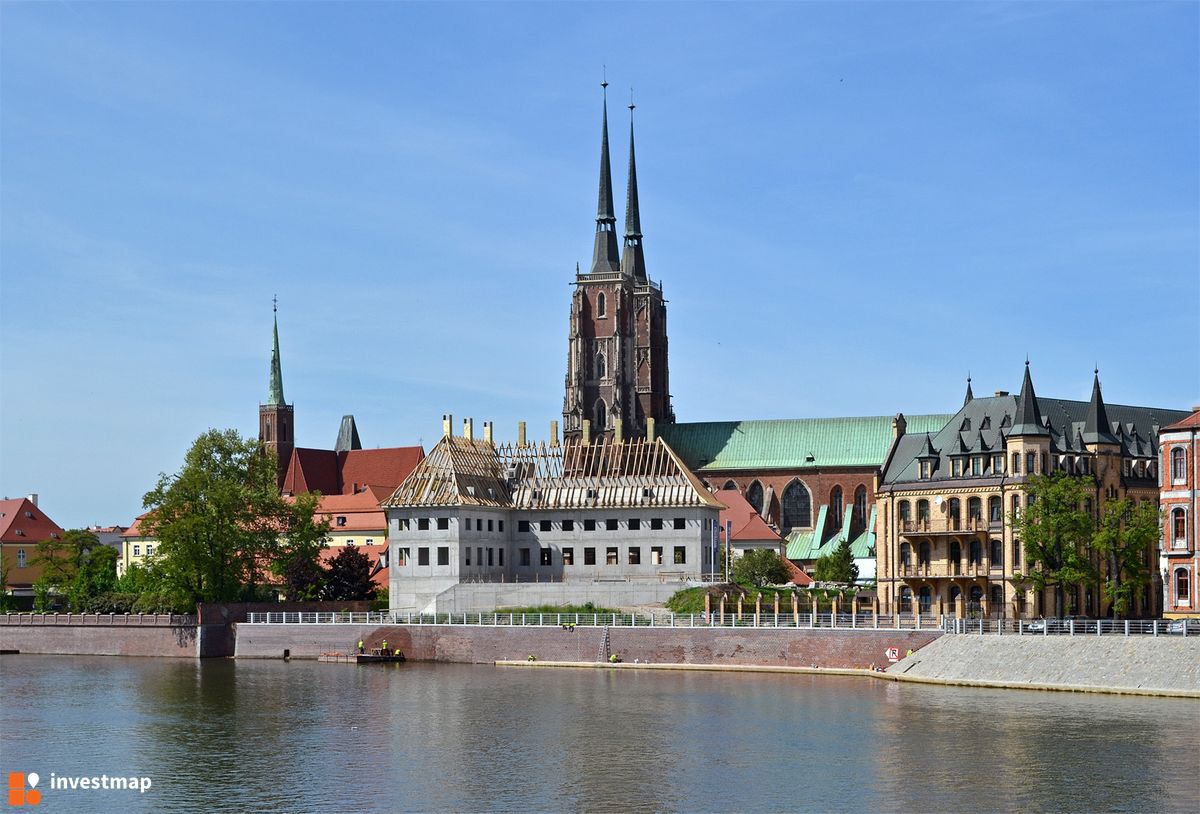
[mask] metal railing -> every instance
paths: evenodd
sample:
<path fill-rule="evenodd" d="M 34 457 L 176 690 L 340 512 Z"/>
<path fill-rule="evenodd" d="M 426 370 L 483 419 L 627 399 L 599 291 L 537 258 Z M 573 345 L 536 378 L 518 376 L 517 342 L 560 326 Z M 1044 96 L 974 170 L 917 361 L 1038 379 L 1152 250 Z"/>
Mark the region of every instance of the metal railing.
<path fill-rule="evenodd" d="M 0 613 L 0 625 L 41 626 L 185 626 L 197 624 L 197 616 L 188 614 L 105 614 L 83 613 L 53 613 L 49 614 L 27 613 Z"/>
<path fill-rule="evenodd" d="M 668 612 L 616 613 L 530 613 L 474 612 L 458 613 L 354 612 L 319 613 L 285 612 L 249 612 L 247 624 L 333 624 L 422 625 L 589 627 L 782 628 L 858 630 L 941 630 L 935 617 L 909 614 L 875 616 L 869 613 L 809 613 L 744 611 L 740 613 L 680 614 Z"/>
<path fill-rule="evenodd" d="M 1172 635 L 1200 637 L 1200 620 L 1146 620 L 1092 619 L 1017 619 L 985 618 L 967 619 L 945 618 L 942 622 L 942 629 L 951 634 L 1033 635 L 1102 636 L 1112 635 L 1131 636 L 1139 635 L 1162 636 Z"/>

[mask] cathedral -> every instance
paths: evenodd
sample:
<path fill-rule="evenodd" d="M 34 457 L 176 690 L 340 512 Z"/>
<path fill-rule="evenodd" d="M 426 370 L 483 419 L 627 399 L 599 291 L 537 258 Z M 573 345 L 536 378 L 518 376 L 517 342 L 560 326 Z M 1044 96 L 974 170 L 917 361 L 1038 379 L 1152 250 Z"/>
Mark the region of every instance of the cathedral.
<path fill-rule="evenodd" d="M 609 150 L 606 94 L 604 100 L 598 204 L 592 265 L 585 273 L 577 268 L 570 313 L 569 345 L 563 414 L 565 440 L 618 437 L 645 437 L 650 426 L 674 423 L 669 388 L 665 302 L 661 285 L 648 278 L 643 248 L 635 159 L 632 103 L 630 108 L 630 143 L 623 251 L 618 252 Z"/>

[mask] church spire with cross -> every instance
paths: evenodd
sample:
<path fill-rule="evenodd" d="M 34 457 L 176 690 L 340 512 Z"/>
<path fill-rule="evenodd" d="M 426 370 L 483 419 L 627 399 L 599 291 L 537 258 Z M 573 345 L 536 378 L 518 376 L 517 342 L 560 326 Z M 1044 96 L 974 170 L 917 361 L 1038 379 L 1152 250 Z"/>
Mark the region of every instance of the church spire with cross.
<path fill-rule="evenodd" d="M 628 107 L 630 111 L 630 132 L 627 198 L 625 217 L 624 251 L 621 263 L 622 271 L 638 280 L 646 280 L 646 270 L 642 242 L 643 238 L 640 221 L 640 210 L 636 170 L 633 113 L 636 107 L 632 102 Z"/>
<path fill-rule="evenodd" d="M 283 390 L 277 309 L 277 298 L 273 298 L 273 339 L 267 402 L 259 406 L 259 442 L 262 453 L 276 458 L 277 484 L 282 488 L 294 447 L 294 407 L 285 402 Z"/>
<path fill-rule="evenodd" d="M 616 234 L 616 219 L 614 207 L 609 149 L 607 110 L 607 90 L 608 84 L 606 80 L 602 82 L 603 96 L 603 118 L 598 203 L 593 258 L 591 274 L 620 271 L 620 264 Z"/>

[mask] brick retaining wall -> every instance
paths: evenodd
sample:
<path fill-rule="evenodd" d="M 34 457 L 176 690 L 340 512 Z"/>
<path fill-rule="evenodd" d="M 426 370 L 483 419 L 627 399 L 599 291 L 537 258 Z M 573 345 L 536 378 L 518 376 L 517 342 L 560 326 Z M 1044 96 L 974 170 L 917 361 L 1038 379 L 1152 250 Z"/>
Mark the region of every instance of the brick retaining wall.
<path fill-rule="evenodd" d="M 314 658 L 322 652 L 351 652 L 360 636 L 368 647 L 378 646 L 384 640 L 414 660 L 475 663 L 526 659 L 530 654 L 543 661 L 597 661 L 604 629 L 580 626 L 571 631 L 553 627 L 431 625 L 391 626 L 340 624 L 240 624 L 238 630 L 236 655 L 240 658 L 281 658 L 286 649 L 293 658 Z M 920 631 L 736 628 L 615 628 L 609 628 L 610 649 L 626 661 L 720 665 L 761 665 L 865 668 L 872 664 L 885 665 L 887 647 L 918 650 L 941 635 L 940 631 Z"/>
<path fill-rule="evenodd" d="M 107 655 L 178 657 L 196 658 L 199 652 L 197 626 L 193 624 L 130 625 L 120 624 L 110 625 L 89 623 L 68 625 L 0 625 L 0 650 L 13 650 L 26 654 Z"/>

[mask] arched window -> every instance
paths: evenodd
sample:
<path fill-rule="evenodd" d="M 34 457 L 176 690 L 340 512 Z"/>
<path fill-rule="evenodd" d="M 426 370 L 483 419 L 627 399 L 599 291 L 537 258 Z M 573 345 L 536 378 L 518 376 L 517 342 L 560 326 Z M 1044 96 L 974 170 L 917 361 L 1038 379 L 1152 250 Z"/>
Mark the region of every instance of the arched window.
<path fill-rule="evenodd" d="M 597 353 L 596 360 L 596 379 L 603 379 L 607 377 L 606 362 L 605 357 L 603 353 Z"/>
<path fill-rule="evenodd" d="M 912 592 L 910 588 L 906 586 L 900 588 L 899 597 L 899 610 L 902 612 L 910 612 L 912 605 Z"/>
<path fill-rule="evenodd" d="M 854 500 L 854 516 L 853 521 L 855 526 L 859 528 L 865 527 L 867 520 L 867 491 L 865 485 L 860 485 L 856 488 Z"/>
<path fill-rule="evenodd" d="M 1012 456 L 1012 462 L 1011 466 L 1012 474 L 1020 474 L 1020 458 L 1019 453 L 1013 451 Z"/>
<path fill-rule="evenodd" d="M 1181 548 L 1186 547 L 1186 540 L 1187 536 L 1186 529 L 1186 516 L 1185 511 L 1181 508 L 1177 508 L 1172 511 L 1172 520 L 1171 524 L 1172 532 L 1173 547 Z"/>
<path fill-rule="evenodd" d="M 597 317 L 606 317 L 606 298 L 604 293 L 600 292 L 597 297 L 597 304 L 596 313 Z"/>
<path fill-rule="evenodd" d="M 18 549 L 16 563 L 16 567 L 21 568 L 26 568 L 26 559 L 27 557 L 25 549 Z"/>
<path fill-rule="evenodd" d="M 988 518 L 990 523 L 1002 523 L 1002 503 L 1001 498 L 997 495 L 991 495 L 988 500 Z"/>
<path fill-rule="evenodd" d="M 949 560 L 953 575 L 959 575 L 961 571 L 961 563 L 962 555 L 960 542 L 954 539 L 950 545 Z"/>
<path fill-rule="evenodd" d="M 764 495 L 762 486 L 759 481 L 755 480 L 748 488 L 745 495 L 747 502 L 761 515 L 763 508 Z"/>
<path fill-rule="evenodd" d="M 956 530 L 960 528 L 961 520 L 961 501 L 957 498 L 951 498 L 948 502 L 948 516 L 950 523 L 951 530 Z"/>
<path fill-rule="evenodd" d="M 961 594 L 961 589 L 956 585 L 952 585 L 949 590 L 948 595 L 949 602 L 953 605 L 956 603 Z"/>
<path fill-rule="evenodd" d="M 736 483 L 732 480 L 727 480 L 722 488 L 725 490 L 737 490 L 738 488 Z"/>
<path fill-rule="evenodd" d="M 980 601 L 983 595 L 983 588 L 978 585 L 972 585 L 969 589 L 969 606 L 974 610 L 978 610 Z"/>
<path fill-rule="evenodd" d="M 990 600 L 994 610 L 999 610 L 1003 603 L 1003 588 L 999 585 L 992 585 L 990 591 L 991 596 Z"/>
<path fill-rule="evenodd" d="M 792 528 L 803 527 L 808 527 L 812 526 L 811 497 L 806 486 L 799 480 L 792 480 L 785 489 L 781 497 L 781 531 L 785 536 Z"/>
<path fill-rule="evenodd" d="M 1177 568 L 1175 572 L 1175 592 L 1177 605 L 1190 604 L 1190 588 L 1189 573 L 1186 568 Z"/>
<path fill-rule="evenodd" d="M 917 523 L 928 524 L 930 517 L 930 508 L 929 501 L 921 498 L 917 503 Z"/>
<path fill-rule="evenodd" d="M 982 522 L 982 502 L 980 497 L 971 497 L 968 501 L 968 516 L 971 521 L 976 522 Z"/>
<path fill-rule="evenodd" d="M 910 503 L 906 500 L 901 500 L 898 505 L 898 515 L 902 525 L 902 529 L 911 519 L 910 508 Z"/>
<path fill-rule="evenodd" d="M 1171 476 L 1173 483 L 1186 482 L 1187 478 L 1186 455 L 1185 450 L 1181 447 L 1177 447 L 1171 450 Z"/>
<path fill-rule="evenodd" d="M 926 614 L 930 612 L 932 604 L 932 591 L 930 586 L 926 585 L 920 587 L 918 595 L 918 600 L 922 614 Z"/>
<path fill-rule="evenodd" d="M 969 564 L 979 566 L 982 564 L 982 547 L 980 541 L 976 539 L 972 539 L 969 543 Z"/>
<path fill-rule="evenodd" d="M 835 486 L 830 494 L 830 507 L 829 507 L 831 522 L 836 528 L 842 524 L 843 516 L 843 494 L 840 486 Z"/>
<path fill-rule="evenodd" d="M 599 399 L 596 404 L 595 409 L 595 432 L 603 431 L 607 425 L 607 409 L 603 399 Z"/>
<path fill-rule="evenodd" d="M 911 564 L 911 546 L 907 543 L 902 543 L 900 547 L 900 565 L 907 566 Z"/>
<path fill-rule="evenodd" d="M 929 541 L 923 541 L 919 544 L 918 551 L 918 565 L 928 566 L 931 561 L 931 547 Z"/>
<path fill-rule="evenodd" d="M 1003 545 L 1001 540 L 993 538 L 989 544 L 990 549 L 989 558 L 991 567 L 1001 567 L 1003 564 Z"/>

